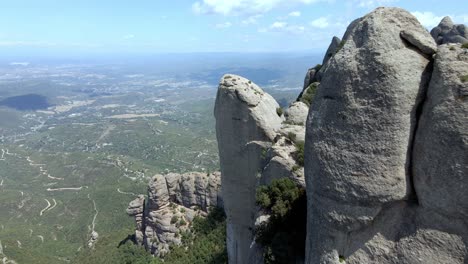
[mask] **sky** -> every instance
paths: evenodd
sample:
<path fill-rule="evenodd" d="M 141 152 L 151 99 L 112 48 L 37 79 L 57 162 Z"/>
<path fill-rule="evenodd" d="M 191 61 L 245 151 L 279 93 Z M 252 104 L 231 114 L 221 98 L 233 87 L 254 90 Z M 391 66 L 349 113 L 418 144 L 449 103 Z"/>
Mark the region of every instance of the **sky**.
<path fill-rule="evenodd" d="M 433 28 L 446 15 L 451 16 L 454 22 L 468 24 L 468 1 L 462 0 L 273 0 L 81 0 L 0 0 L 0 56 L 16 54 L 89 53 L 108 53 L 112 54 L 135 53 L 178 53 L 211 52 L 324 52 L 334 35 L 341 37 L 351 21 L 371 11 L 378 6 L 396 6 L 404 8 L 414 14 L 427 29 Z"/>

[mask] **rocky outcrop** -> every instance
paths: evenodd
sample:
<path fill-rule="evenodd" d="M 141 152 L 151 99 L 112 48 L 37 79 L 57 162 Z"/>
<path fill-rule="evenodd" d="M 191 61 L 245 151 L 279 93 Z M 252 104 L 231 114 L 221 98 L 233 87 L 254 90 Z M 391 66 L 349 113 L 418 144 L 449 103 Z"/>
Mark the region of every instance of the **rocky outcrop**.
<path fill-rule="evenodd" d="M 307 72 L 305 77 L 304 80 L 303 90 L 304 90 L 312 83 L 317 81 L 317 73 L 319 70 L 319 68 L 317 66 L 313 68 L 310 68 Z"/>
<path fill-rule="evenodd" d="M 334 36 L 326 52 L 323 60 L 322 65 L 326 65 L 330 58 L 334 56 L 339 49 L 340 48 L 341 40 L 341 39 L 335 36 Z"/>
<path fill-rule="evenodd" d="M 144 232 L 145 228 L 143 220 L 144 220 L 144 211 L 145 199 L 144 195 L 139 195 L 137 198 L 130 202 L 129 206 L 128 206 L 126 211 L 129 216 L 133 216 L 135 220 L 136 224 L 135 237 L 135 242 L 139 245 L 143 245 L 144 236 Z"/>
<path fill-rule="evenodd" d="M 295 142 L 304 140 L 305 129 L 304 124 L 307 116 L 308 106 L 301 102 L 295 102 L 285 111 L 285 118 L 276 110 L 279 106 L 275 100 L 252 82 L 241 77 L 229 74 L 223 77 L 219 86 L 215 107 L 216 126 L 222 179 L 224 206 L 227 218 L 227 243 L 229 263 L 263 263 L 263 252 L 261 247 L 255 243 L 255 229 L 258 224 L 269 220 L 269 216 L 260 211 L 255 201 L 256 190 L 261 185 L 269 184 L 272 180 L 284 177 L 288 177 L 294 180 L 298 185 L 305 186 L 302 166 L 298 164 L 295 158 L 296 149 Z"/>
<path fill-rule="evenodd" d="M 135 239 L 137 244 L 145 246 L 146 249 L 156 256 L 163 256 L 168 253 L 171 245 L 181 245 L 181 233 L 190 229 L 190 225 L 196 215 L 205 216 L 212 207 L 222 206 L 220 178 L 220 172 L 210 174 L 194 172 L 189 173 L 181 174 L 172 173 L 165 175 L 155 175 L 150 180 L 148 188 L 148 196 L 147 200 L 143 195 L 139 195 L 135 200 L 131 201 L 127 209 L 127 214 L 134 217 L 136 222 Z"/>
<path fill-rule="evenodd" d="M 254 215 L 256 209 L 255 200 L 256 184 L 263 165 L 262 154 L 271 146 L 283 119 L 277 113 L 278 103 L 255 84 L 244 78 L 234 75 L 224 75 L 218 89 L 214 112 L 216 120 L 216 130 L 218 143 L 223 189 L 224 207 L 227 219 L 227 244 L 229 263 L 248 263 L 249 256 L 257 254 L 251 251 L 250 246 L 253 239 Z"/>
<path fill-rule="evenodd" d="M 468 43 L 468 27 L 462 24 L 455 25 L 450 17 L 444 17 L 437 27 L 436 27 L 431 30 L 431 34 L 434 39 L 438 45 L 449 43 Z"/>
<path fill-rule="evenodd" d="M 468 70 L 468 55 L 460 46 L 441 46 L 438 50 L 432 38 L 412 15 L 400 8 L 379 8 L 350 24 L 344 36 L 341 49 L 322 68 L 322 80 L 310 109 L 306 127 L 305 170 L 308 204 L 306 263 L 465 263 L 468 256 L 467 187 L 468 161 L 467 83 L 462 81 Z M 434 62 L 432 56 L 437 51 Z"/>

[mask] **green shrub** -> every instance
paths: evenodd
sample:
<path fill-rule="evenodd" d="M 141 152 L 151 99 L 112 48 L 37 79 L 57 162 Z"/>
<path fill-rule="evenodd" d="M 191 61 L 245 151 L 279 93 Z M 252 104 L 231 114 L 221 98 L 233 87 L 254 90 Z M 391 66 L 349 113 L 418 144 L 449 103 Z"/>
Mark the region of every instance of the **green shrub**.
<path fill-rule="evenodd" d="M 468 49 L 468 43 L 464 43 L 464 45 L 463 43 L 461 47 L 467 49 Z"/>
<path fill-rule="evenodd" d="M 302 96 L 300 100 L 301 101 L 307 105 L 310 106 L 314 97 L 316 93 L 316 91 L 318 87 L 318 83 L 313 83 L 309 85 L 309 86 L 306 90 L 306 91 Z"/>
<path fill-rule="evenodd" d="M 294 172 L 298 171 L 298 170 L 302 167 L 298 165 L 294 165 L 292 168 L 293 173 Z"/>
<path fill-rule="evenodd" d="M 256 241 L 264 247 L 264 253 L 265 263 L 296 263 L 304 259 L 304 255 L 306 227 L 306 202 L 305 189 L 298 187 L 290 178 L 282 178 L 271 181 L 273 182 L 267 186 L 261 186 L 257 189 L 256 198 L 257 204 L 271 215 L 270 220 L 262 224 L 255 230 L 256 234 Z"/>
<path fill-rule="evenodd" d="M 321 64 L 317 64 L 316 67 L 315 65 L 313 69 L 315 69 L 317 73 L 321 68 L 323 66 Z"/>
<path fill-rule="evenodd" d="M 164 260 L 156 258 L 153 259 L 153 264 L 169 264 L 192 263 L 196 264 L 211 263 L 227 263 L 226 236 L 225 216 L 222 208 L 213 208 L 205 219 L 196 215 L 193 222 L 192 232 L 181 232 L 182 242 L 182 246 L 171 246 L 171 252 L 164 256 Z"/>
<path fill-rule="evenodd" d="M 304 141 L 299 141 L 295 143 L 296 149 L 296 150 L 293 155 L 294 158 L 298 164 L 299 165 L 303 167 L 304 165 Z"/>
<path fill-rule="evenodd" d="M 461 83 L 462 82 L 464 83 L 468 81 L 468 75 L 462 75 L 464 76 L 460 76 Z"/>
<path fill-rule="evenodd" d="M 346 42 L 345 40 L 341 40 L 340 44 L 339 44 L 337 49 L 336 52 L 337 54 L 339 50 L 340 51 L 344 46 Z"/>
<path fill-rule="evenodd" d="M 185 220 L 184 219 L 180 219 L 178 223 L 180 227 L 181 226 L 185 226 L 187 224 Z"/>
<path fill-rule="evenodd" d="M 292 132 L 288 132 L 287 137 L 293 144 L 296 140 L 296 134 Z"/>
<path fill-rule="evenodd" d="M 453 46 L 452 45 L 449 49 L 449 50 L 453 50 L 452 51 L 457 49 Z"/>
<path fill-rule="evenodd" d="M 171 224 L 173 224 L 177 223 L 178 219 L 179 218 L 175 215 L 173 216 L 172 216 L 171 220 Z"/>
<path fill-rule="evenodd" d="M 282 116 L 283 114 L 283 109 L 281 107 L 277 107 L 279 108 L 276 108 L 276 112 L 278 116 Z"/>

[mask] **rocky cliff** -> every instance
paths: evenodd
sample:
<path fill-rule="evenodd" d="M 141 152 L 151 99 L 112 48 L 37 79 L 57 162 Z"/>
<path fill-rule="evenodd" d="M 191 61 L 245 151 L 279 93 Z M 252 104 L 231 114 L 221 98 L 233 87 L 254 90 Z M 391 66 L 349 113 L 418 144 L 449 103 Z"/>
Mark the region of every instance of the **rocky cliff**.
<path fill-rule="evenodd" d="M 196 215 L 205 216 L 212 207 L 222 206 L 220 179 L 219 172 L 209 174 L 203 173 L 192 172 L 183 174 L 172 173 L 165 175 L 156 175 L 151 178 L 148 187 L 148 192 L 147 199 L 144 195 L 140 195 L 130 203 L 127 209 L 127 214 L 134 217 L 136 222 L 135 239 L 137 244 L 142 245 L 155 256 L 163 256 L 168 253 L 171 245 L 181 245 L 181 234 L 190 230 L 190 225 Z"/>
<path fill-rule="evenodd" d="M 468 193 L 466 189 L 468 182 L 468 50 L 461 45 L 466 39 L 464 26 L 454 25 L 446 18 L 430 34 L 409 12 L 398 8 L 379 8 L 350 24 L 342 40 L 335 37 L 326 53 L 323 64 L 310 69 L 305 77 L 303 90 L 296 101 L 283 112 L 273 98 L 250 81 L 236 75 L 225 75 L 220 83 L 216 100 L 215 112 L 225 210 L 227 215 L 227 239 L 229 263 L 263 263 L 263 248 L 256 244 L 256 226 L 270 218 L 255 203 L 255 191 L 259 186 L 271 183 L 273 179 L 288 178 L 307 189 L 307 230 L 305 260 L 294 259 L 294 263 L 468 263 Z M 298 150 L 297 142 L 303 141 L 305 132 L 305 157 L 301 164 L 294 155 Z"/>
<path fill-rule="evenodd" d="M 308 203 L 308 235 L 306 247 L 306 263 L 441 263 L 466 263 L 468 236 L 467 208 L 468 160 L 468 124 L 467 83 L 462 81 L 464 75 L 468 74 L 468 53 L 457 44 L 437 46 L 432 37 L 411 14 L 399 8 L 380 8 L 350 24 L 343 38 L 344 45 L 323 67 L 322 80 L 309 113 L 306 132 L 305 169 Z"/>
<path fill-rule="evenodd" d="M 296 150 L 295 141 L 304 141 L 305 131 L 304 124 L 307 116 L 308 106 L 302 102 L 295 102 L 283 113 L 277 102 L 254 83 L 239 76 L 228 74 L 221 79 L 215 105 L 216 128 L 219 150 L 224 203 L 227 220 L 227 243 L 229 263 L 263 263 L 263 254 L 260 246 L 255 243 L 255 226 L 269 218 L 257 206 L 255 200 L 256 191 L 259 186 L 268 184 L 275 179 L 285 177 L 292 179 L 299 185 L 305 186 L 302 167 L 294 157 Z"/>

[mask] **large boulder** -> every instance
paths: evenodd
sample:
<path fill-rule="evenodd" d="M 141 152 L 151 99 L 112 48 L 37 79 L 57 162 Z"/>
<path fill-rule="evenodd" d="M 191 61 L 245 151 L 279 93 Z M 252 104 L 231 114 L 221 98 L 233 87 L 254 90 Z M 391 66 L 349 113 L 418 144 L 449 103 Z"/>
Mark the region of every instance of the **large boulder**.
<path fill-rule="evenodd" d="M 227 244 L 229 263 L 252 263 L 254 256 L 258 256 L 258 250 L 252 250 L 250 246 L 252 242 L 256 208 L 255 201 L 256 184 L 262 168 L 262 154 L 271 146 L 283 120 L 277 113 L 278 103 L 254 83 L 240 76 L 230 74 L 223 76 L 218 89 L 214 112 L 216 120 L 216 129 L 220 160 L 222 187 L 222 193 L 227 220 Z"/>
<path fill-rule="evenodd" d="M 296 101 L 291 104 L 284 112 L 285 117 L 287 122 L 291 124 L 305 125 L 306 119 L 307 119 L 308 107 L 306 104 L 300 101 Z"/>
<path fill-rule="evenodd" d="M 438 45 L 449 43 L 468 43 L 468 27 L 462 24 L 455 25 L 451 19 L 451 18 L 447 16 L 442 19 L 438 26 L 431 30 L 431 34 L 434 39 Z"/>
<path fill-rule="evenodd" d="M 411 179 L 410 154 L 412 149 L 412 141 L 417 122 L 417 110 L 423 99 L 431 74 L 431 55 L 436 49 L 436 45 L 429 34 L 409 12 L 398 8 L 379 8 L 369 14 L 351 23 L 343 37 L 342 46 L 323 68 L 322 80 L 310 110 L 306 129 L 305 166 L 308 200 L 308 214 L 307 263 L 338 263 L 339 255 L 349 255 L 353 259 L 351 248 L 355 249 L 365 243 L 359 240 L 353 241 L 352 233 L 364 229 L 367 236 L 372 234 L 367 228 L 392 204 L 397 204 L 401 207 L 413 198 L 414 194 Z"/>

